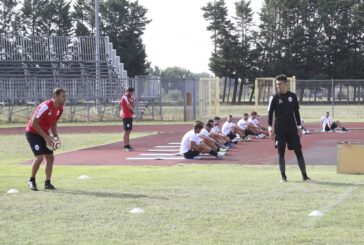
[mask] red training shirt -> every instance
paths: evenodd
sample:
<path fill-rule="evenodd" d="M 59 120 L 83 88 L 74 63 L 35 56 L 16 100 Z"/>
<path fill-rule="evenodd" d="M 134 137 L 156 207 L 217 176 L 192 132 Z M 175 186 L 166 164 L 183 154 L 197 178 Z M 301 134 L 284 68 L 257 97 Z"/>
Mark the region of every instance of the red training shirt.
<path fill-rule="evenodd" d="M 30 133 L 38 134 L 36 130 L 32 127 L 32 125 L 34 118 L 37 118 L 40 126 L 42 128 L 45 133 L 49 135 L 49 131 L 52 126 L 58 121 L 61 116 L 63 112 L 63 104 L 56 108 L 54 105 L 54 101 L 51 99 L 46 101 L 45 101 L 39 105 L 38 105 L 29 122 L 26 128 L 26 132 L 32 132 Z"/>
<path fill-rule="evenodd" d="M 133 114 L 133 111 L 128 108 L 128 105 L 131 105 L 131 96 L 124 95 L 121 99 L 120 101 L 121 107 L 120 117 L 125 118 L 132 118 Z"/>

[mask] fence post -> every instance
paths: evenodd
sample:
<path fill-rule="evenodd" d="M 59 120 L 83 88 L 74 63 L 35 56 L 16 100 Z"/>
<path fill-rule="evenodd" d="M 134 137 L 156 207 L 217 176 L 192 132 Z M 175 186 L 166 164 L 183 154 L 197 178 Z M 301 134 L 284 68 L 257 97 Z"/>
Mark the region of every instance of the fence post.
<path fill-rule="evenodd" d="M 255 94 L 255 111 L 257 111 L 258 105 L 258 94 L 259 96 L 258 92 L 259 94 L 258 87 L 258 81 L 256 78 L 255 83 L 255 92 L 254 90 Z"/>
<path fill-rule="evenodd" d="M 196 120 L 196 79 L 193 79 L 193 119 Z"/>
<path fill-rule="evenodd" d="M 183 92 L 184 104 L 184 120 L 186 123 L 187 119 L 187 103 L 186 105 L 187 101 L 186 96 L 187 96 L 186 91 L 187 82 L 184 78 L 183 82 L 184 80 L 184 88 Z"/>
<path fill-rule="evenodd" d="M 333 77 L 331 81 L 332 91 L 332 103 L 331 108 L 332 106 L 331 110 L 332 118 L 334 118 L 334 103 L 335 93 L 334 89 L 335 90 L 334 81 Z"/>

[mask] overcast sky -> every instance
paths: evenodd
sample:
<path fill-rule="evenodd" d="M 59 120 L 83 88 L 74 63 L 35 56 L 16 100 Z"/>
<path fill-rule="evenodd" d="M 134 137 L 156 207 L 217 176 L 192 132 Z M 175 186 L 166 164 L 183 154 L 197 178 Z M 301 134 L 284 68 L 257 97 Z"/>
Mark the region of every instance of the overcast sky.
<path fill-rule="evenodd" d="M 207 23 L 202 16 L 203 14 L 201 7 L 207 4 L 210 0 L 139 0 L 139 3 L 148 9 L 148 17 L 153 21 L 148 25 L 143 39 L 146 46 L 146 51 L 148 56 L 148 60 L 152 62 L 152 66 L 158 66 L 164 68 L 174 66 L 178 66 L 186 68 L 193 72 L 207 72 L 209 60 L 213 47 L 210 37 L 211 33 L 206 30 Z M 252 0 L 251 6 L 254 12 L 259 12 L 262 4 L 262 0 Z M 235 0 L 226 0 L 230 15 L 235 14 L 234 5 Z M 257 14 L 253 17 L 257 22 L 258 16 Z"/>

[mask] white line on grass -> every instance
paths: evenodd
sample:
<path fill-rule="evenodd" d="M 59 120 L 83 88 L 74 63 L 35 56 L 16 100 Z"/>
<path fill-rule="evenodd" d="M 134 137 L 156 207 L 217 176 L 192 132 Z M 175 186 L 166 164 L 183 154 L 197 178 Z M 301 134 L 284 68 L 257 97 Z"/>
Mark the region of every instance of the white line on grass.
<path fill-rule="evenodd" d="M 358 189 L 359 185 L 358 183 L 353 183 L 354 186 L 351 187 L 347 189 L 342 193 L 332 202 L 325 206 L 320 209 L 318 209 L 323 215 L 324 216 L 336 207 L 343 203 L 350 195 L 353 192 Z M 315 218 L 310 217 L 309 221 L 306 223 L 305 227 L 310 227 L 314 226 L 319 219 L 319 217 L 313 217 Z"/>

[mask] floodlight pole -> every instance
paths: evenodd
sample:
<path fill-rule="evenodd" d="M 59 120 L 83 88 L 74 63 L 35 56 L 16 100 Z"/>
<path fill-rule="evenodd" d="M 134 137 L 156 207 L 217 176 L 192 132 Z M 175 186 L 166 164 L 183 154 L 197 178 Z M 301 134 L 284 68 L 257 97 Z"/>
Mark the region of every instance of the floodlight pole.
<path fill-rule="evenodd" d="M 96 80 L 95 84 L 96 90 L 96 104 L 98 116 L 102 115 L 101 114 L 100 94 L 100 88 L 101 90 L 100 81 L 100 49 L 99 51 L 100 45 L 100 39 L 99 20 L 99 0 L 95 0 L 95 33 L 96 55 L 95 59 L 96 63 Z"/>

